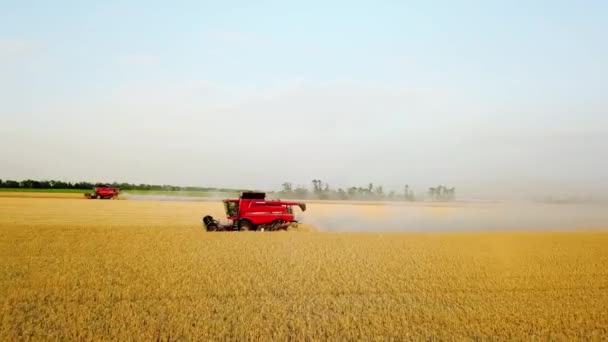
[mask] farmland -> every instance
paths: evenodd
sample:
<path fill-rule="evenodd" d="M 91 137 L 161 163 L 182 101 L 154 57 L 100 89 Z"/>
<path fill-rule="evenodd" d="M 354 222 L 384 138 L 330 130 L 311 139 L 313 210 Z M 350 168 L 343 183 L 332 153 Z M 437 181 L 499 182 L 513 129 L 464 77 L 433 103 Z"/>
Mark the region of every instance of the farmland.
<path fill-rule="evenodd" d="M 100 339 L 109 340 L 189 340 L 382 339 L 519 339 L 606 340 L 608 329 L 608 231 L 500 232 L 391 232 L 355 232 L 204 233 L 198 221 L 203 212 L 222 217 L 222 205 L 211 202 L 89 201 L 67 196 L 63 198 L 0 198 L 0 340 L 41 339 L 80 340 Z M 334 213 L 361 212 L 363 216 L 376 217 L 396 208 L 360 205 L 348 207 L 313 202 L 305 215 L 321 218 Z M 426 208 L 443 215 L 445 209 Z M 457 207 L 445 210 L 465 210 Z"/>
<path fill-rule="evenodd" d="M 155 190 L 123 190 L 123 193 L 127 195 L 165 196 L 174 196 L 197 197 L 231 196 L 237 195 L 236 193 L 224 191 L 177 191 Z M 56 189 L 34 188 L 0 188 L 0 193 L 11 193 L 15 194 L 20 193 L 48 193 L 61 194 L 65 193 L 70 194 L 83 194 L 92 192 L 92 189 Z"/>
<path fill-rule="evenodd" d="M 0 188 L 0 193 L 76 193 L 81 194 L 86 193 L 91 191 L 91 189 L 47 189 L 27 188 Z"/>

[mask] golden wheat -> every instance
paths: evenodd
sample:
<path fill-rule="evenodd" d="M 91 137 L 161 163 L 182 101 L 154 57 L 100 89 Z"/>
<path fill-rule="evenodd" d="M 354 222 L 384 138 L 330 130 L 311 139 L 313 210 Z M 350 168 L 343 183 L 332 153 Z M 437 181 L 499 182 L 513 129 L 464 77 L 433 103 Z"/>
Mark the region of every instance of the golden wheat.
<path fill-rule="evenodd" d="M 0 198 L 0 340 L 58 339 L 63 340 L 175 340 L 398 339 L 497 339 L 606 340 L 608 331 L 608 232 L 558 233 L 458 233 L 444 234 L 320 233 L 206 233 L 197 221 L 204 211 L 221 217 L 221 204 L 182 202 L 97 201 L 60 199 Z"/>

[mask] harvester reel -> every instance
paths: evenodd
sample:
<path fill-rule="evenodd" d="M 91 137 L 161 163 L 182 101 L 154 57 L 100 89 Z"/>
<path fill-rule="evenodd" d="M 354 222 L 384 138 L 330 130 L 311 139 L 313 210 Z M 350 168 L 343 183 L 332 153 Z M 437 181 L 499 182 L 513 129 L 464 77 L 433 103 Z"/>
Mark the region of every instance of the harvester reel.
<path fill-rule="evenodd" d="M 285 222 L 281 220 L 277 220 L 267 226 L 268 231 L 286 230 L 288 229 L 289 223 Z"/>
<path fill-rule="evenodd" d="M 203 217 L 202 222 L 204 226 L 205 226 L 207 231 L 213 231 L 220 230 L 220 226 L 218 221 L 214 220 L 212 216 L 206 215 L 208 216 Z"/>

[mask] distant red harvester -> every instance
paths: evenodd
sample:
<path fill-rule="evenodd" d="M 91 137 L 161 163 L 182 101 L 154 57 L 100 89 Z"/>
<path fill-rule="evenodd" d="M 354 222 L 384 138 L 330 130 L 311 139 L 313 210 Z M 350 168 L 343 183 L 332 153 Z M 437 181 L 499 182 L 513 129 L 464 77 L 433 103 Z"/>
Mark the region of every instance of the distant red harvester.
<path fill-rule="evenodd" d="M 94 188 L 94 192 L 85 194 L 85 198 L 90 199 L 115 199 L 119 194 L 121 189 L 108 186 L 99 186 Z"/>
<path fill-rule="evenodd" d="M 223 225 L 208 215 L 203 217 L 202 221 L 207 231 L 240 231 L 259 230 L 257 231 L 287 229 L 290 224 L 296 222 L 293 212 L 293 206 L 299 206 L 302 211 L 306 210 L 306 203 L 275 200 L 265 200 L 265 193 L 259 192 L 243 192 L 239 199 L 227 199 L 223 201 L 227 217 L 232 222 L 227 225 Z"/>

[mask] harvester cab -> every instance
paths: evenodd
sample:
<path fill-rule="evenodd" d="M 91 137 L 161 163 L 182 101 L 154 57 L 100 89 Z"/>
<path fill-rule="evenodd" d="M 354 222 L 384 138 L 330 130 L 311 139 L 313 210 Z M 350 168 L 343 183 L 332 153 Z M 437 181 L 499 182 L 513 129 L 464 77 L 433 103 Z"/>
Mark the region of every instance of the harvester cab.
<path fill-rule="evenodd" d="M 293 211 L 293 206 L 298 206 L 302 211 L 306 210 L 306 203 L 275 200 L 266 200 L 266 194 L 261 192 L 243 192 L 238 199 L 226 199 L 222 201 L 224 205 L 227 218 L 231 223 L 224 225 L 209 215 L 203 217 L 202 222 L 207 231 L 247 231 L 251 230 L 264 231 L 287 230 L 290 225 L 297 222 Z"/>

